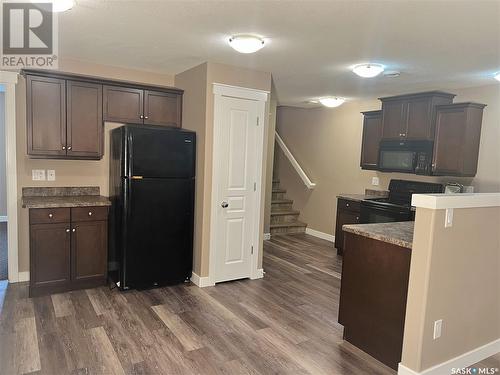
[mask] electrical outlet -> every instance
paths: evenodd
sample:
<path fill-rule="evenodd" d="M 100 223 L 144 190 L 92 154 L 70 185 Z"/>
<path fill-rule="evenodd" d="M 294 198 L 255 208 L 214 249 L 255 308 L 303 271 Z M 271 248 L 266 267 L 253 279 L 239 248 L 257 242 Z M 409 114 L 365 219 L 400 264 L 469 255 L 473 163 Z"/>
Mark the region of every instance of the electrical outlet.
<path fill-rule="evenodd" d="M 45 174 L 45 170 L 32 170 L 32 180 L 35 181 L 45 181 L 46 179 Z"/>
<path fill-rule="evenodd" d="M 441 337 L 442 331 L 442 325 L 443 321 L 441 319 L 434 322 L 434 328 L 433 339 L 435 340 Z"/>
<path fill-rule="evenodd" d="M 56 177 L 55 170 L 47 170 L 47 181 L 55 181 L 56 179 Z"/>
<path fill-rule="evenodd" d="M 372 185 L 375 186 L 379 186 L 379 177 L 372 177 Z"/>

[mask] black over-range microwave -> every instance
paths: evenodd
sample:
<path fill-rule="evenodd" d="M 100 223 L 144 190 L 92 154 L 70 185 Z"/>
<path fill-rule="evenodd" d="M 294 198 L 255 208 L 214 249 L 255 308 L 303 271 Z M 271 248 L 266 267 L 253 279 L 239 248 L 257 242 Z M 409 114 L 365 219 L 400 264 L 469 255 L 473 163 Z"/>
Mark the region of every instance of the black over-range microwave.
<path fill-rule="evenodd" d="M 395 172 L 412 173 L 422 175 L 431 175 L 433 145 L 433 141 L 404 141 L 392 140 L 390 141 L 381 141 L 379 151 L 379 163 L 378 170 L 388 172 Z"/>

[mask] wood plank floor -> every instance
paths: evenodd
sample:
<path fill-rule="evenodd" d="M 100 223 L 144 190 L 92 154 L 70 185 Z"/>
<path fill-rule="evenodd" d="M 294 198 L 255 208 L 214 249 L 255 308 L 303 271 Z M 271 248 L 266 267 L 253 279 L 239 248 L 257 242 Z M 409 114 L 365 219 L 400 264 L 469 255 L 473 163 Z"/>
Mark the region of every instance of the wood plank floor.
<path fill-rule="evenodd" d="M 290 235 L 276 238 L 265 242 L 264 260 L 265 278 L 260 280 L 246 280 L 219 284 L 215 287 L 201 289 L 191 284 L 141 291 L 120 292 L 106 287 L 27 299 L 27 285 L 13 284 L 0 293 L 0 375 L 30 374 L 271 374 L 328 374 L 383 375 L 396 373 L 342 340 L 342 327 L 337 322 L 341 265 L 341 258 L 337 257 L 331 243 L 306 235 Z"/>

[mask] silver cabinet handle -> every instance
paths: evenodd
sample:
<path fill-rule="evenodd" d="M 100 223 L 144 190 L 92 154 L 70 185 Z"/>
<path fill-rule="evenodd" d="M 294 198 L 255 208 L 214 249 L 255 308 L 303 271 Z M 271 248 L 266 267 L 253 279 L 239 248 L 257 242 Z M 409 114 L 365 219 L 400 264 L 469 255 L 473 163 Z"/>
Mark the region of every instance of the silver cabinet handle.
<path fill-rule="evenodd" d="M 74 228 L 73 227 L 72 232 L 76 232 L 76 228 Z"/>
<path fill-rule="evenodd" d="M 66 146 L 62 146 L 62 150 L 66 150 Z"/>
<path fill-rule="evenodd" d="M 140 115 L 140 119 L 144 119 L 144 115 Z"/>
<path fill-rule="evenodd" d="M 70 229 L 66 229 L 66 233 L 69 233 L 70 231 Z"/>
<path fill-rule="evenodd" d="M 70 150 L 73 148 L 70 146 L 69 145 L 67 149 Z"/>
<path fill-rule="evenodd" d="M 88 213 L 88 216 L 92 216 L 92 212 L 90 210 Z"/>
<path fill-rule="evenodd" d="M 224 201 L 221 203 L 221 207 L 223 208 L 227 208 L 229 206 L 228 202 Z"/>
<path fill-rule="evenodd" d="M 53 218 L 53 214 L 51 213 L 49 213 L 48 216 L 49 218 Z"/>
<path fill-rule="evenodd" d="M 148 116 L 144 116 L 144 119 L 148 119 L 149 117 Z"/>
<path fill-rule="evenodd" d="M 346 207 L 349 207 L 350 206 L 349 203 L 346 203 Z"/>

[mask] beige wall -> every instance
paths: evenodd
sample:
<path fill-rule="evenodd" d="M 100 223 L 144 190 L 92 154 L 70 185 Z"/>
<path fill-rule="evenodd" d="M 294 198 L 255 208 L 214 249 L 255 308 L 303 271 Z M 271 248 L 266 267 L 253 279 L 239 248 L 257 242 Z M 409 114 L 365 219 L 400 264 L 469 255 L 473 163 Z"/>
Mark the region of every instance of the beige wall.
<path fill-rule="evenodd" d="M 196 205 L 197 227 L 195 231 L 194 272 L 201 277 L 206 277 L 209 273 L 209 251 L 212 177 L 213 129 L 214 98 L 213 91 L 213 84 L 218 83 L 270 91 L 271 87 L 271 74 L 227 65 L 208 62 L 185 72 L 175 75 L 175 85 L 183 89 L 183 85 L 196 85 L 200 91 L 204 89 L 193 83 L 204 75 L 206 99 L 204 116 L 201 97 L 189 104 L 184 102 L 183 115 L 194 118 L 198 121 L 205 119 L 204 123 L 187 125 L 198 129 L 204 137 L 199 141 L 197 159 L 197 182 Z M 264 217 L 264 201 L 261 208 L 261 216 Z M 265 171 L 266 164 L 264 164 L 264 175 Z"/>
<path fill-rule="evenodd" d="M 5 119 L 5 93 L 0 90 L 0 216 L 7 216 L 7 202 L 6 179 L 6 160 Z"/>
<path fill-rule="evenodd" d="M 28 186 L 99 186 L 103 195 L 108 195 L 109 131 L 119 124 L 105 123 L 105 150 L 103 159 L 98 161 L 52 160 L 40 160 L 28 158 L 26 142 L 26 95 L 25 80 L 20 76 L 20 81 L 16 88 L 17 158 L 18 207 L 19 255 L 19 272 L 29 271 L 29 244 L 28 221 L 28 210 L 21 208 L 21 188 Z M 173 76 L 99 65 L 90 64 L 72 61 L 61 61 L 60 70 L 75 73 L 99 76 L 103 77 L 170 86 L 174 85 Z M 54 169 L 56 173 L 56 181 L 31 181 L 31 169 Z"/>
<path fill-rule="evenodd" d="M 375 110 L 382 108 L 378 100 L 351 101 L 335 109 L 320 108 L 308 109 L 285 107 L 278 107 L 277 129 L 284 141 L 311 179 L 318 186 L 311 191 L 306 188 L 281 151 L 277 147 L 278 175 L 282 187 L 288 190 L 287 195 L 294 200 L 294 208 L 301 211 L 300 219 L 313 229 L 330 234 L 334 232 L 336 205 L 336 195 L 343 193 L 363 193 L 366 188 L 386 189 L 391 178 L 398 178 L 414 180 L 443 182 L 456 181 L 465 184 L 471 184 L 471 178 L 433 177 L 417 176 L 409 174 L 392 174 L 361 170 L 359 166 L 362 130 L 362 111 Z M 451 91 L 458 94 L 455 101 L 474 101 L 487 104 L 484 114 L 480 150 L 478 172 L 472 182 L 477 191 L 484 192 L 500 191 L 500 105 L 500 85 L 491 85 L 482 87 Z M 371 179 L 374 175 L 380 177 L 380 187 L 371 187 Z"/>
<path fill-rule="evenodd" d="M 444 228 L 445 210 L 434 210 L 418 208 L 417 212 L 412 255 L 404 340 L 402 361 L 403 365 L 415 371 L 419 372 L 463 354 L 500 338 L 500 236 L 498 231 L 500 227 L 500 207 L 484 208 L 454 209 L 453 226 L 449 228 Z M 443 319 L 442 335 L 439 339 L 433 340 L 434 321 Z"/>

